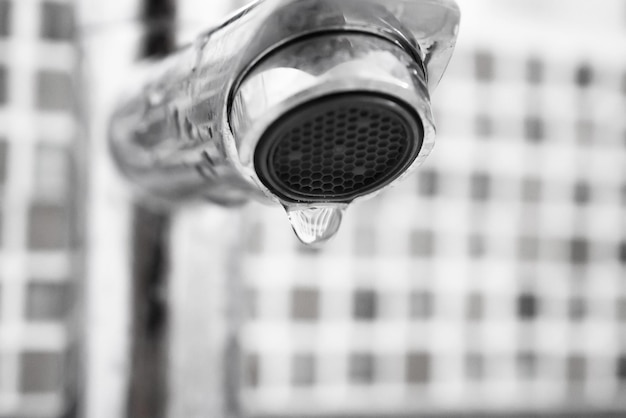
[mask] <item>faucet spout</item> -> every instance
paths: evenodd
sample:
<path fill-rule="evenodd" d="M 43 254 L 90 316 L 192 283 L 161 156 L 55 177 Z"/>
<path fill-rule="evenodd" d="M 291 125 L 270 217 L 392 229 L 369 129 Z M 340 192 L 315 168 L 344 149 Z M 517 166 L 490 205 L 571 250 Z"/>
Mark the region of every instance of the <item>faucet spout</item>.
<path fill-rule="evenodd" d="M 346 205 L 375 195 L 405 177 L 425 160 L 434 144 L 435 130 L 430 107 L 430 95 L 442 76 L 454 48 L 459 22 L 459 9 L 453 0 L 268 0 L 254 2 L 218 26 L 200 35 L 195 42 L 162 60 L 143 63 L 119 103 L 110 123 L 110 146 L 118 166 L 140 191 L 167 201 L 206 200 L 235 206 L 253 198 L 300 210 L 328 205 Z"/>

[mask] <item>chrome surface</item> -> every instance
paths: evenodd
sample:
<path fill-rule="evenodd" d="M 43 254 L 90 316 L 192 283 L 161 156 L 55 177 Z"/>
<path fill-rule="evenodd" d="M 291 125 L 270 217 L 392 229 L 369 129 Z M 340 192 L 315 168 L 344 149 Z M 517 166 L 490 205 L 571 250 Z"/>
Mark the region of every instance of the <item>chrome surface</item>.
<path fill-rule="evenodd" d="M 305 100 L 338 91 L 358 90 L 382 91 L 402 98 L 417 109 L 425 125 L 425 145 L 415 164 L 422 162 L 434 142 L 434 127 L 430 116 L 429 95 L 440 79 L 452 53 L 458 28 L 459 12 L 455 1 L 413 0 L 267 0 L 253 3 L 223 23 L 199 36 L 195 42 L 162 61 L 144 63 L 129 84 L 110 123 L 110 138 L 113 155 L 122 171 L 142 193 L 169 203 L 192 199 L 206 199 L 226 205 L 241 204 L 251 197 L 278 202 L 268 189 L 261 188 L 249 163 L 254 145 L 265 127 L 283 112 Z M 307 39 L 317 38 L 333 42 L 330 32 L 350 40 L 351 47 L 324 57 L 309 49 L 307 56 L 296 57 L 293 53 L 306 51 Z M 282 92 L 280 78 L 290 67 L 295 69 L 288 89 Z M 311 79 L 311 71 L 320 65 L 322 73 Z M 260 80 L 268 82 L 263 89 L 259 87 Z"/>
<path fill-rule="evenodd" d="M 394 183 L 408 174 L 425 160 L 434 144 L 434 126 L 430 109 L 429 94 L 421 61 L 416 60 L 410 53 L 384 38 L 361 32 L 332 32 L 296 41 L 279 49 L 257 64 L 236 89 L 230 115 L 230 122 L 234 143 L 228 146 L 229 157 L 241 174 L 273 201 L 293 207 L 293 203 L 280 199 L 260 181 L 254 166 L 254 156 L 258 141 L 272 124 L 290 110 L 319 98 L 340 93 L 367 92 L 394 97 L 416 110 L 424 127 L 424 139 L 420 153 L 414 163 Z M 361 198 L 369 198 L 382 190 L 378 189 Z"/>

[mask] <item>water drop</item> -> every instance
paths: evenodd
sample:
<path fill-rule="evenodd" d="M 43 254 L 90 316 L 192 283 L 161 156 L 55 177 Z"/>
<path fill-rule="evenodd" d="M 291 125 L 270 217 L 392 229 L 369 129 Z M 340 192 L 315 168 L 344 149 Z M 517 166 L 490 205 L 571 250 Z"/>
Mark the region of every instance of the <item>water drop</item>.
<path fill-rule="evenodd" d="M 285 207 L 289 220 L 295 233 L 302 243 L 311 246 L 318 246 L 326 242 L 336 235 L 342 222 L 343 214 L 348 206 L 344 204 L 337 204 L 333 205 L 303 206 Z"/>

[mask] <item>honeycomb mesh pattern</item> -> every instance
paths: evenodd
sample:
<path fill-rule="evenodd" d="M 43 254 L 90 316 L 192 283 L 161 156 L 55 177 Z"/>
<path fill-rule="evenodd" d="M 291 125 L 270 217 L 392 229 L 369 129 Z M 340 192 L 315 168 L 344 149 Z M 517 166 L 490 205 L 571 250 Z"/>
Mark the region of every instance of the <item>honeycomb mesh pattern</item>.
<path fill-rule="evenodd" d="M 418 155 L 423 135 L 421 123 L 414 113 L 394 99 L 370 93 L 353 93 L 322 98 L 300 106 L 284 116 L 266 131 L 257 148 L 255 160 L 258 176 L 270 190 L 283 199 L 306 202 L 325 201 L 349 201 L 359 196 L 367 194 L 387 184 L 403 173 Z"/>

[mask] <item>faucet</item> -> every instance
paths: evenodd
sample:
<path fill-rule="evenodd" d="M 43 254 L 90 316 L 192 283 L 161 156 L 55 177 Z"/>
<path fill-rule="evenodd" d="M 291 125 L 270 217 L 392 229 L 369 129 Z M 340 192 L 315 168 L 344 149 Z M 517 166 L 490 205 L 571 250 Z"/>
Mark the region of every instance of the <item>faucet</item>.
<path fill-rule="evenodd" d="M 176 262 L 169 244 L 172 217 L 159 210 L 191 202 L 210 202 L 219 207 L 237 207 L 252 199 L 282 206 L 298 238 L 307 245 L 321 245 L 335 235 L 348 208 L 395 185 L 424 161 L 434 145 L 435 129 L 429 100 L 451 57 L 458 31 L 459 11 L 454 0 L 262 0 L 254 2 L 199 35 L 185 47 L 174 50 L 174 0 L 113 1 L 81 0 L 83 28 L 82 33 L 87 118 L 91 136 L 90 217 L 94 224 L 107 225 L 91 233 L 85 308 L 91 323 L 84 349 L 88 367 L 83 415 L 91 418 L 119 416 L 159 418 L 168 415 L 168 362 L 172 339 L 170 307 L 165 292 L 172 281 L 167 273 Z M 241 303 L 236 280 L 220 273 L 213 290 L 215 302 L 206 302 L 212 333 L 211 352 L 201 349 L 213 369 L 193 377 L 202 383 L 209 382 L 206 392 L 216 391 L 207 402 L 193 398 L 200 416 L 238 417 L 236 365 L 237 351 L 238 318 L 222 313 Z M 126 200 L 114 178 L 119 171 L 141 198 L 134 206 L 117 204 Z M 211 247 L 216 260 L 227 256 L 228 246 Z M 102 157 L 110 151 L 116 168 Z M 128 301 L 111 309 L 110 300 Z M 121 89 L 117 79 L 128 79 Z"/>
<path fill-rule="evenodd" d="M 168 202 L 203 199 L 225 205 L 238 205 L 251 198 L 282 205 L 298 238 L 307 245 L 319 245 L 336 235 L 348 206 L 375 195 L 405 177 L 425 160 L 434 145 L 435 129 L 429 97 L 442 76 L 453 51 L 459 23 L 459 9 L 453 0 L 267 0 L 254 2 L 223 22 L 198 36 L 193 43 L 158 62 L 150 62 L 140 68 L 117 105 L 110 124 L 111 151 L 119 167 L 141 193 Z"/>

